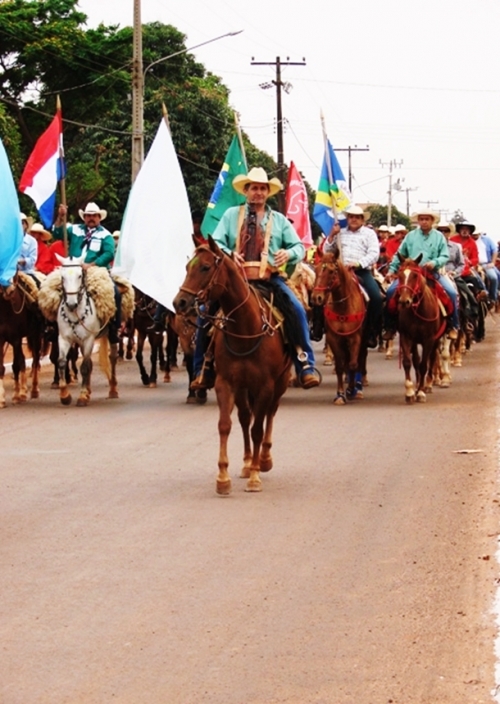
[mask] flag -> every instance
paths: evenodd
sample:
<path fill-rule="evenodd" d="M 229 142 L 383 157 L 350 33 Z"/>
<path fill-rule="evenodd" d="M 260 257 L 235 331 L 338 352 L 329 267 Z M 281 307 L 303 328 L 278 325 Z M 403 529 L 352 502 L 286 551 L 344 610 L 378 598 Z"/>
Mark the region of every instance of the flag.
<path fill-rule="evenodd" d="M 171 310 L 173 300 L 185 277 L 185 268 L 193 251 L 192 222 L 186 189 L 169 130 L 163 118 L 152 145 L 131 189 L 123 219 L 118 247 L 112 272 L 126 276 L 134 286 Z"/>
<path fill-rule="evenodd" d="M 201 231 L 205 238 L 212 234 L 225 211 L 230 207 L 243 204 L 246 200 L 245 197 L 235 191 L 232 186 L 232 181 L 236 175 L 247 173 L 247 168 L 237 135 L 235 135 L 231 143 L 224 163 L 218 177 L 208 204 L 201 226 Z"/>
<path fill-rule="evenodd" d="M 21 216 L 17 193 L 9 162 L 3 143 L 0 138 L 0 285 L 9 286 L 17 270 L 17 265 L 21 250 L 23 239 L 23 231 L 21 223 Z"/>
<path fill-rule="evenodd" d="M 339 216 L 351 202 L 351 196 L 341 168 L 330 142 L 326 139 L 327 151 L 324 157 L 313 213 L 314 219 L 326 235 L 329 234 L 336 219 L 341 221 L 346 219 Z"/>
<path fill-rule="evenodd" d="M 286 194 L 286 217 L 292 221 L 294 228 L 306 249 L 310 247 L 313 243 L 309 213 L 309 206 L 306 188 L 300 174 L 292 160 L 288 173 L 288 178 Z"/>
<path fill-rule="evenodd" d="M 59 106 L 52 122 L 45 132 L 40 136 L 27 162 L 20 180 L 19 190 L 29 196 L 34 201 L 44 226 L 48 229 L 53 225 L 57 185 L 65 175 L 65 168 L 63 156 L 62 137 L 62 114 Z"/>

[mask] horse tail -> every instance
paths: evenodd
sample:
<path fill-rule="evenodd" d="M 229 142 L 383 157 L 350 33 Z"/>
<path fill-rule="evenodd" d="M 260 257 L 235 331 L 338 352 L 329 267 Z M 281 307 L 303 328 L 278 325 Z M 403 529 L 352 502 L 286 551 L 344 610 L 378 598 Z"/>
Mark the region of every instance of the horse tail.
<path fill-rule="evenodd" d="M 99 365 L 101 369 L 105 374 L 108 380 L 111 378 L 111 365 L 109 356 L 110 354 L 110 344 L 107 335 L 104 335 L 99 341 Z"/>

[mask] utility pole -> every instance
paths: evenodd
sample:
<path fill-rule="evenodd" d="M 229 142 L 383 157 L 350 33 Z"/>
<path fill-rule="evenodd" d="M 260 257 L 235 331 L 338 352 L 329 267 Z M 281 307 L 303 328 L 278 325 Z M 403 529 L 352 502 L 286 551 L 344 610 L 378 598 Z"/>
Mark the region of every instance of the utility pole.
<path fill-rule="evenodd" d="M 143 130 L 143 75 L 141 5 L 141 0 L 134 0 L 133 25 L 133 51 L 132 74 L 132 156 L 131 179 L 133 183 L 142 165 L 144 157 Z"/>
<path fill-rule="evenodd" d="M 389 166 L 389 172 L 388 209 L 388 213 L 387 217 L 388 223 L 388 227 L 391 227 L 392 201 L 392 182 L 393 168 L 399 168 L 403 163 L 403 159 L 398 162 L 396 160 L 392 160 L 389 162 L 383 162 L 379 160 L 380 165 L 384 168 L 385 166 Z"/>
<path fill-rule="evenodd" d="M 437 199 L 436 201 L 430 200 L 419 200 L 419 203 L 425 204 L 428 207 L 426 208 L 430 208 L 432 204 L 433 205 L 437 205 L 439 202 Z"/>
<path fill-rule="evenodd" d="M 418 187 L 410 188 L 412 187 L 408 187 L 404 189 L 406 193 L 406 213 L 409 218 L 410 216 L 410 205 L 409 194 L 410 192 L 418 190 Z"/>
<path fill-rule="evenodd" d="M 283 140 L 283 123 L 281 93 L 283 87 L 287 93 L 291 88 L 291 84 L 282 81 L 281 74 L 281 66 L 306 66 L 305 59 L 300 62 L 290 62 L 288 56 L 286 61 L 281 61 L 280 57 L 276 57 L 275 62 L 256 62 L 252 56 L 251 65 L 258 65 L 275 66 L 276 70 L 276 78 L 270 84 L 276 86 L 277 108 L 277 152 L 278 174 L 280 180 L 284 185 L 285 175 L 284 153 Z M 285 206 L 285 196 L 284 191 L 280 191 L 279 198 L 280 211 L 284 214 Z M 260 86 L 267 89 L 270 85 L 265 83 Z"/>
<path fill-rule="evenodd" d="M 359 148 L 355 144 L 353 148 L 350 146 L 346 148 L 335 148 L 335 152 L 340 151 L 348 151 L 348 184 L 350 193 L 352 193 L 352 169 L 351 154 L 352 152 L 369 151 L 369 147 L 368 145 L 364 148 Z"/>

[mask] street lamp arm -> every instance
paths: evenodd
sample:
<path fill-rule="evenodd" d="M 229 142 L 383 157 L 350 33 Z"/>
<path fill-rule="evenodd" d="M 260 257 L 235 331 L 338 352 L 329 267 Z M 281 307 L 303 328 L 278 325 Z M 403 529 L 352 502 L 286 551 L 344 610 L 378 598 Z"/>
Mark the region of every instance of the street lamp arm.
<path fill-rule="evenodd" d="M 148 65 L 144 71 L 143 76 L 144 80 L 147 72 L 154 66 L 162 62 L 187 52 L 229 36 L 235 36 L 243 32 L 243 30 L 237 30 L 239 31 L 230 32 L 211 39 L 198 44 L 191 47 L 180 50 L 170 55 L 161 58 L 154 61 Z"/>

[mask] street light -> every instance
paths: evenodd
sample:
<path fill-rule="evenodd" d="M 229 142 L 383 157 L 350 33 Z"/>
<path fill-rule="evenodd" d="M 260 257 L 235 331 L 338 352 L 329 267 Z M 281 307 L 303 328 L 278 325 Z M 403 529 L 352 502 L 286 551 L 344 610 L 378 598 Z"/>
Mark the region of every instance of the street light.
<path fill-rule="evenodd" d="M 145 78 L 148 71 L 155 65 L 172 58 L 223 38 L 240 34 L 243 30 L 226 33 L 156 60 L 151 63 L 142 72 L 142 27 L 140 19 L 140 0 L 134 0 L 134 50 L 132 92 L 132 183 L 134 182 L 144 160 L 144 92 Z"/>

